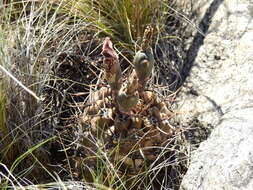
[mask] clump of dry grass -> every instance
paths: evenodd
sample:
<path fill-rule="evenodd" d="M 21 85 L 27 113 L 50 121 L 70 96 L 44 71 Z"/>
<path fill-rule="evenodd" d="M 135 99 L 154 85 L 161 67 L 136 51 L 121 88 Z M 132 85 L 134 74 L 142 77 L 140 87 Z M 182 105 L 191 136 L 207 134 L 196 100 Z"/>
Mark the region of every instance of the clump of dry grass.
<path fill-rule="evenodd" d="M 80 19 L 84 22 L 91 23 L 94 28 L 96 32 L 101 33 L 111 38 L 117 47 L 119 47 L 133 51 L 135 50 L 139 40 L 141 40 L 142 35 L 146 26 L 151 24 L 155 31 L 155 36 L 157 37 L 164 30 L 166 21 L 168 18 L 170 10 L 176 7 L 179 3 L 173 0 L 171 1 L 161 0 L 163 1 L 149 0 L 140 1 L 130 0 L 117 1 L 111 0 L 97 0 L 93 1 L 83 0 L 76 0 L 74 1 L 63 1 L 61 9 L 75 19 Z"/>
<path fill-rule="evenodd" d="M 1 25 L 0 50 L 1 77 L 2 76 L 1 83 L 3 82 L 3 85 L 1 84 L 1 96 L 5 97 L 1 99 L 1 116 L 4 117 L 2 118 L 0 146 L 1 147 L 0 155 L 0 161 L 6 164 L 10 169 L 10 171 L 15 173 L 18 172 L 19 177 L 27 177 L 30 176 L 30 179 L 40 178 L 40 170 L 44 170 L 43 165 L 44 163 L 48 163 L 50 160 L 46 143 L 54 135 L 49 132 L 52 131 L 52 128 L 46 124 L 45 112 L 42 105 L 41 96 L 42 88 L 49 76 L 47 72 L 51 66 L 47 64 L 42 64 L 44 57 L 48 50 L 48 44 L 51 38 L 54 36 L 55 32 L 60 29 L 52 25 L 56 18 L 53 17 L 46 22 L 44 19 L 47 3 L 41 3 L 39 7 L 31 2 L 29 4 L 25 2 L 16 2 L 5 2 L 6 4 L 0 6 L 6 6 L 6 9 L 1 9 L 2 13 L 0 18 L 3 25 Z M 23 8 L 16 11 L 13 7 L 16 7 L 16 2 Z M 29 11 L 26 6 L 29 6 Z"/>
<path fill-rule="evenodd" d="M 120 189 L 139 188 L 150 189 L 155 183 L 160 187 L 169 187 L 174 182 L 179 183 L 184 167 L 184 161 L 187 150 L 177 151 L 185 145 L 179 134 L 170 136 L 167 142 L 168 123 L 159 122 L 162 127 L 156 127 L 145 113 L 139 113 L 140 117 L 127 117 L 127 114 L 118 114 L 118 125 L 129 125 L 118 133 L 121 137 L 132 125 L 135 130 L 142 122 L 140 130 L 130 132 L 135 139 L 131 145 L 129 139 L 111 135 L 113 143 L 99 137 L 104 134 L 103 130 L 99 131 L 97 125 L 100 121 L 93 119 L 93 123 L 89 120 L 80 125 L 78 118 L 83 114 L 83 107 L 87 106 L 88 97 L 93 95 L 93 91 L 98 92 L 107 85 L 102 76 L 103 70 L 100 70 L 102 41 L 97 34 L 109 35 L 113 40 L 116 51 L 119 55 L 119 64 L 122 64 L 125 49 L 133 55 L 135 50 L 141 48 L 141 39 L 145 27 L 150 24 L 154 26 L 156 42 L 160 38 L 156 38 L 163 29 L 167 15 L 168 7 L 164 1 L 135 1 L 134 5 L 132 0 L 116 1 L 103 1 L 62 1 L 59 6 L 44 0 L 40 3 L 19 1 L 19 7 L 15 6 L 14 1 L 9 2 L 8 6 L 1 18 L 3 23 L 0 52 L 1 65 L 19 81 L 34 92 L 42 101 L 38 101 L 14 81 L 1 73 L 0 86 L 0 121 L 1 138 L 0 143 L 0 160 L 3 164 L 4 171 L 0 175 L 4 179 L 3 186 L 7 188 L 17 185 L 21 188 L 31 188 L 32 183 L 43 183 L 47 181 L 54 181 L 55 183 L 37 185 L 35 188 L 66 188 L 71 185 L 75 187 L 94 189 Z M 149 91 L 142 92 L 146 98 L 140 97 L 141 108 L 150 108 L 156 103 L 160 105 L 159 109 L 168 110 L 169 104 L 164 105 L 156 101 L 160 98 L 165 100 L 167 95 L 171 94 L 167 88 L 158 84 L 157 78 L 153 73 Z M 142 137 L 144 132 L 149 137 L 153 135 L 162 136 L 155 148 L 146 137 Z M 160 117 L 154 109 L 152 119 L 162 120 L 165 112 L 161 111 Z M 122 68 L 122 75 L 127 78 L 131 72 L 132 68 Z M 141 85 L 145 86 L 150 73 L 142 78 Z M 98 112 L 103 112 L 105 108 L 111 107 L 98 107 Z M 133 162 L 133 155 L 142 157 Z M 116 48 L 120 46 L 124 50 L 120 53 Z M 130 112 L 121 105 L 121 111 Z M 89 128 L 95 128 L 95 132 L 89 133 Z M 137 165 L 143 165 L 140 170 L 136 169 Z M 85 179 L 89 184 L 79 182 Z M 157 155 L 152 155 L 152 151 L 157 151 Z M 152 99 L 157 93 L 160 97 Z M 90 156 L 84 153 L 91 151 Z M 120 94 L 125 93 L 119 88 Z M 117 115 L 113 111 L 114 119 Z M 142 143 L 138 144 L 138 137 Z M 162 182 L 157 180 L 162 177 Z M 174 6 L 173 2 L 168 6 Z M 108 94 L 108 98 L 114 97 Z M 160 142 L 162 138 L 166 142 Z M 167 174 L 173 172 L 172 176 Z M 131 89 L 127 92 L 135 91 Z M 116 101 L 121 101 L 119 97 Z M 136 125 L 128 124 L 132 122 Z M 108 144 L 113 146 L 108 148 Z M 150 103 L 149 98 L 154 104 Z"/>

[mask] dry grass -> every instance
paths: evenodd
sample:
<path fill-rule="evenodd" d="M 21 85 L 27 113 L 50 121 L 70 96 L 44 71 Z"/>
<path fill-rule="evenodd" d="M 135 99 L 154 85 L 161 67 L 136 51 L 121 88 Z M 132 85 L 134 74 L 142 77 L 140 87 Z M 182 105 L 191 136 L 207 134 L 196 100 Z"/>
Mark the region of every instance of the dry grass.
<path fill-rule="evenodd" d="M 165 146 L 156 146 L 161 151 L 153 163 L 144 164 L 144 170 L 132 176 L 127 176 L 121 169 L 124 164 L 129 161 L 128 156 L 134 153 L 134 149 L 125 156 L 112 162 L 111 155 L 105 148 L 109 142 L 93 141 L 99 137 L 93 135 L 88 138 L 88 142 L 81 143 L 90 143 L 94 146 L 95 166 L 90 165 L 84 157 L 78 156 L 78 151 L 87 146 L 80 143 L 86 131 L 75 121 L 83 111 L 82 107 L 92 90 L 96 91 L 101 84 L 106 85 L 102 78 L 103 71 L 99 69 L 102 36 L 110 36 L 113 40 L 120 56 L 121 63 L 126 52 L 130 54 L 127 61 L 132 62 L 131 57 L 139 47 L 144 28 L 151 23 L 155 29 L 155 44 L 168 37 L 161 36 L 168 16 L 173 16 L 173 9 L 177 6 L 175 1 L 170 2 L 149 0 L 143 1 L 136 1 L 133 5 L 133 0 L 115 1 L 110 0 L 98 1 L 56 1 L 52 4 L 47 1 L 10 1 L 0 4 L 1 10 L 0 22 L 4 23 L 0 29 L 0 64 L 10 75 L 15 77 L 17 81 L 0 71 L 0 169 L 0 188 L 5 189 L 15 188 L 20 189 L 68 189 L 72 188 L 89 189 L 132 189 L 137 188 L 152 189 L 153 183 L 159 178 L 164 179 L 156 182 L 161 188 L 166 187 L 174 180 L 175 176 L 182 177 L 180 172 L 184 172 L 185 156 L 189 150 L 179 150 L 185 145 L 179 134 L 170 139 Z M 152 90 L 164 97 L 172 93 L 168 89 L 158 84 L 159 72 L 155 71 L 151 80 L 153 84 Z M 171 155 L 171 150 L 177 150 L 186 153 L 178 156 L 179 160 L 175 160 L 175 155 Z M 39 99 L 34 98 L 24 87 L 30 89 Z M 113 151 L 116 157 L 119 150 L 120 143 Z M 79 161 L 81 168 L 74 170 Z M 171 176 L 170 171 L 178 172 Z M 128 69 L 122 72 L 127 75 Z M 85 172 L 92 175 L 85 176 Z M 19 83 L 24 84 L 23 88 Z"/>
<path fill-rule="evenodd" d="M 97 0 L 93 1 L 81 0 L 76 0 L 74 1 L 65 1 L 61 2 L 61 6 L 62 11 L 66 12 L 71 17 L 75 20 L 81 20 L 87 23 L 91 23 L 97 33 L 102 33 L 102 35 L 111 37 L 116 46 L 122 48 L 132 51 L 136 50 L 136 46 L 139 46 L 139 41 L 143 34 L 144 30 L 147 25 L 151 25 L 155 30 L 156 38 L 164 30 L 166 21 L 168 17 L 174 14 L 169 15 L 178 4 L 175 0 L 170 1 L 164 0 L 160 1 L 152 0 L 137 1 L 133 0 L 125 0 L 121 1 L 107 0 Z"/>

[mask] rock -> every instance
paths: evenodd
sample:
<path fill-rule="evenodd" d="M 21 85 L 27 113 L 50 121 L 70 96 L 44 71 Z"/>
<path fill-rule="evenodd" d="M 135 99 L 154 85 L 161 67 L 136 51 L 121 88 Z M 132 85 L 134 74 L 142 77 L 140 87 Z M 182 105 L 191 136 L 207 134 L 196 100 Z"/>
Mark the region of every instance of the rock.
<path fill-rule="evenodd" d="M 236 111 L 227 115 L 223 118 L 223 122 L 214 130 L 208 140 L 200 144 L 200 147 L 192 154 L 192 161 L 186 175 L 185 175 L 181 184 L 181 190 L 216 190 L 223 189 L 232 190 L 253 189 L 253 117 L 252 119 L 253 112 L 253 108 L 237 111 Z"/>
<path fill-rule="evenodd" d="M 249 0 L 244 0 L 239 2 L 236 0 L 225 0 L 220 6 L 212 19 L 212 22 L 203 42 L 204 45 L 200 46 L 196 59 L 194 61 L 190 74 L 185 83 L 179 98 L 181 114 L 181 121 L 191 120 L 193 116 L 198 116 L 199 120 L 210 123 L 214 126 L 218 124 L 222 116 L 223 115 L 233 110 L 253 105 L 253 98 L 252 94 L 253 90 L 253 77 L 251 77 L 253 72 L 253 42 L 253 37 L 252 33 L 253 29 L 252 14 L 253 6 Z"/>
<path fill-rule="evenodd" d="M 181 190 L 193 190 L 226 189 L 230 190 L 253 189 L 253 95 L 253 25 L 253 3 L 249 0 L 214 0 L 208 5 L 215 6 L 213 2 L 219 3 L 217 10 L 213 17 L 209 27 L 202 44 L 197 48 L 198 52 L 192 59 L 192 68 L 190 73 L 179 96 L 179 103 L 181 106 L 181 113 L 180 118 L 182 122 L 187 122 L 196 116 L 200 121 L 211 124 L 215 128 L 208 140 L 200 144 L 200 148 L 193 152 L 189 168 L 183 179 L 181 186 Z"/>

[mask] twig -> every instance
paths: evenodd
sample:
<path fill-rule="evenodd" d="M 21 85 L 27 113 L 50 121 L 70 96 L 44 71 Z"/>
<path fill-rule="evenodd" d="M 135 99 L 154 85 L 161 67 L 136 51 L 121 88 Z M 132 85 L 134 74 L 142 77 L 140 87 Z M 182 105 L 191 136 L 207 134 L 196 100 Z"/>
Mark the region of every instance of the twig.
<path fill-rule="evenodd" d="M 17 79 L 9 72 L 1 65 L 0 64 L 0 69 L 11 78 L 19 85 L 27 92 L 31 95 L 36 99 L 39 101 L 41 101 L 41 98 L 40 98 L 31 90 L 25 86 Z"/>

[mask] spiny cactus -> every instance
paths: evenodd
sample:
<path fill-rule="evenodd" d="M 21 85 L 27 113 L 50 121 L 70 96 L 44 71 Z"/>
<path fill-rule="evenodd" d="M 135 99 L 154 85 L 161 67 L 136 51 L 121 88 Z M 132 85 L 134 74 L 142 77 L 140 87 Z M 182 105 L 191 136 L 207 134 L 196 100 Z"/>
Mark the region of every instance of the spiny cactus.
<path fill-rule="evenodd" d="M 133 62 L 134 67 L 130 75 L 127 75 L 123 78 L 119 63 L 117 54 L 113 49 L 113 45 L 109 38 L 105 38 L 102 51 L 104 67 L 105 78 L 110 86 L 101 88 L 90 95 L 92 101 L 88 102 L 83 114 L 81 115 L 80 122 L 82 126 L 89 126 L 91 128 L 83 127 L 90 130 L 90 134 L 94 135 L 95 142 L 102 145 L 110 157 L 112 163 L 120 163 L 122 172 L 130 175 L 144 172 L 146 164 L 154 162 L 161 152 L 161 146 L 167 146 L 168 139 L 172 138 L 178 132 L 170 125 L 169 120 L 174 114 L 168 109 L 168 104 L 163 102 L 155 91 L 145 89 L 145 86 L 152 72 L 154 61 L 150 46 L 152 33 L 152 29 L 148 28 L 146 32 L 141 46 L 141 50 L 136 53 Z M 97 145 L 95 147 L 86 142 L 85 156 L 95 159 L 94 153 Z M 103 142 L 107 145 L 103 146 Z M 175 146 L 172 142 L 171 146 Z M 95 160 L 91 161 L 95 164 Z"/>

